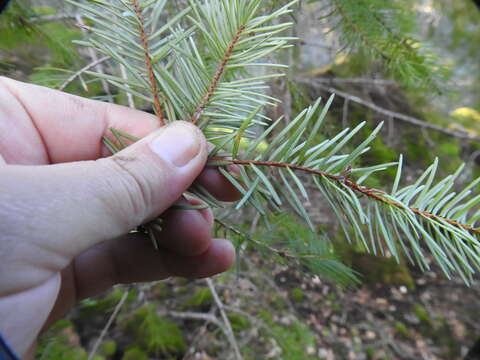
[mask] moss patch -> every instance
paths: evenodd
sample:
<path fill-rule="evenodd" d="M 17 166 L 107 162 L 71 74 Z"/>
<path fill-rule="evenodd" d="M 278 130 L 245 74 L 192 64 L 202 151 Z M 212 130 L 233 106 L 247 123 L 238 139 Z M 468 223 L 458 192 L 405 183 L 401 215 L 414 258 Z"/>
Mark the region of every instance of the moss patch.
<path fill-rule="evenodd" d="M 302 289 L 298 288 L 294 288 L 291 292 L 290 294 L 292 299 L 296 302 L 302 302 L 304 299 L 304 293 Z"/>
<path fill-rule="evenodd" d="M 199 290 L 186 300 L 183 307 L 185 308 L 189 308 L 208 309 L 208 307 L 210 307 L 213 302 L 213 297 L 209 289 L 208 288 L 204 288 Z"/>
<path fill-rule="evenodd" d="M 432 324 L 432 320 L 428 312 L 425 307 L 419 304 L 415 304 L 413 310 L 415 315 L 420 322 L 420 323 L 429 326 L 433 325 Z"/>
<path fill-rule="evenodd" d="M 123 324 L 125 329 L 135 340 L 144 349 L 149 353 L 158 356 L 164 354 L 180 354 L 187 350 L 186 342 L 178 325 L 171 321 L 161 317 L 157 314 L 154 305 L 148 305 L 138 309 L 126 318 L 118 320 Z"/>
<path fill-rule="evenodd" d="M 409 330 L 405 324 L 399 321 L 396 321 L 394 324 L 394 328 L 397 334 L 404 338 L 410 338 L 411 336 L 411 335 Z"/>
<path fill-rule="evenodd" d="M 104 296 L 97 298 L 83 300 L 80 304 L 78 311 L 79 311 L 78 316 L 79 318 L 90 319 L 94 316 L 99 314 L 102 315 L 102 320 L 105 313 L 112 312 L 120 301 L 126 290 L 120 288 L 116 288 Z M 135 299 L 137 295 L 136 291 L 130 290 L 127 300 L 124 305 L 124 306 Z"/>
<path fill-rule="evenodd" d="M 147 354 L 142 350 L 138 347 L 134 347 L 127 350 L 122 357 L 121 360 L 147 360 L 149 359 L 148 354 Z"/>
<path fill-rule="evenodd" d="M 116 353 L 117 349 L 117 343 L 116 345 L 115 341 L 109 340 L 111 341 L 106 341 L 104 342 L 100 345 L 98 353 L 103 356 L 106 357 L 111 357 Z"/>
<path fill-rule="evenodd" d="M 231 313 L 227 315 L 233 329 L 239 331 L 247 328 L 251 325 L 249 321 L 246 317 L 239 314 L 233 313 Z"/>
<path fill-rule="evenodd" d="M 156 299 L 163 299 L 168 298 L 172 296 L 172 292 L 168 285 L 164 282 L 159 282 L 154 285 L 150 290 L 151 296 L 155 298 Z"/>
<path fill-rule="evenodd" d="M 61 320 L 52 326 L 50 330 L 45 333 L 40 339 L 36 354 L 38 358 L 46 360 L 70 359 L 73 360 L 87 360 L 89 354 L 80 345 L 78 336 L 73 326 L 73 324 L 65 320 Z M 95 360 L 102 360 L 104 357 L 98 356 Z"/>

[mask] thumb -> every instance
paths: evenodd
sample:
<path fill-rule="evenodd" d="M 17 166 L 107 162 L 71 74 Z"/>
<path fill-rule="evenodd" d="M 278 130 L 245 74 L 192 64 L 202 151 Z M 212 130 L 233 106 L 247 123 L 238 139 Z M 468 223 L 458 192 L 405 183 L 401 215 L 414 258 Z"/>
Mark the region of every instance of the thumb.
<path fill-rule="evenodd" d="M 31 255 L 38 261 L 39 254 L 61 254 L 66 263 L 58 264 L 59 268 L 66 265 L 71 258 L 99 242 L 119 236 L 159 215 L 173 204 L 192 183 L 204 167 L 207 157 L 207 143 L 200 130 L 192 124 L 178 121 L 161 128 L 152 134 L 111 157 L 98 160 L 45 166 L 7 166 L 1 169 L 0 186 L 0 228 L 9 229 L 12 241 L 29 242 L 31 249 L 41 249 L 34 254 L 21 254 L 24 260 Z M 23 251 L 29 247 L 22 246 Z"/>
<path fill-rule="evenodd" d="M 107 210 L 109 214 L 109 221 L 113 224 L 112 235 L 122 234 L 150 220 L 159 215 L 167 209 L 182 196 L 202 171 L 206 163 L 208 151 L 207 143 L 201 131 L 189 122 L 175 121 L 122 151 L 109 158 L 99 160 L 91 165 L 97 173 L 98 179 L 105 188 L 100 187 L 102 200 L 98 210 Z M 114 228 L 120 229 L 115 234 Z"/>

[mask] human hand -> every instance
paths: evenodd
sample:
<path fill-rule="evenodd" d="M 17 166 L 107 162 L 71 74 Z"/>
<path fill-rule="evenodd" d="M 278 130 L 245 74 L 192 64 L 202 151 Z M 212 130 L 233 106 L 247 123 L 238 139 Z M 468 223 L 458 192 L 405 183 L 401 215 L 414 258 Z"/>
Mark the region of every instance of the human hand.
<path fill-rule="evenodd" d="M 182 195 L 196 179 L 220 200 L 236 200 L 239 194 L 228 181 L 214 169 L 203 169 L 207 158 L 207 143 L 199 129 L 188 123 L 176 122 L 159 129 L 155 116 L 119 106 L 86 99 L 0 77 L 0 332 L 22 357 L 32 351 L 36 338 L 44 326 L 59 318 L 80 299 L 98 294 L 115 284 L 159 280 L 170 276 L 205 277 L 227 270 L 234 260 L 234 248 L 225 240 L 211 238 L 213 217 L 210 210 L 168 210 Z M 112 127 L 143 139 L 110 158 L 102 143 L 102 138 Z M 163 230 L 158 236 L 162 249 L 156 252 L 144 234 L 127 234 L 132 229 L 154 218 L 163 213 Z"/>

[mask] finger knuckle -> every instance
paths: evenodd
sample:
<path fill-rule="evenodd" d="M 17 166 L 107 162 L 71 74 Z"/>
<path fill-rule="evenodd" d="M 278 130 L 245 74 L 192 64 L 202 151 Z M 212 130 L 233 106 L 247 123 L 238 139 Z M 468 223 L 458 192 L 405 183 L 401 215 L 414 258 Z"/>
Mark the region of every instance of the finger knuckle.
<path fill-rule="evenodd" d="M 116 205 L 119 210 L 124 212 L 123 217 L 138 225 L 144 220 L 147 215 L 152 202 L 153 192 L 150 183 L 138 168 L 136 159 L 123 156 L 117 155 L 110 158 L 109 164 L 113 171 L 113 177 L 112 181 L 117 188 L 119 194 Z"/>

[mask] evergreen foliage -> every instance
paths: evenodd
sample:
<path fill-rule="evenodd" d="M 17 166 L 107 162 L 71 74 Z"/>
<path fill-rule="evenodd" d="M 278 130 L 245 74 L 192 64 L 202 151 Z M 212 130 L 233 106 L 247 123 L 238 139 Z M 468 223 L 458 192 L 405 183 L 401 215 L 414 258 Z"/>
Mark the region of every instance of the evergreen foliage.
<path fill-rule="evenodd" d="M 270 227 L 263 229 L 251 234 L 234 227 L 225 220 L 217 220 L 220 226 L 239 236 L 239 246 L 245 241 L 254 245 L 259 251 L 263 251 L 267 256 L 272 257 L 277 262 L 291 265 L 292 261 L 308 269 L 310 272 L 331 278 L 341 285 L 348 285 L 360 282 L 356 274 L 348 267 L 343 264 L 336 255 L 332 244 L 325 233 L 319 233 L 314 231 L 305 224 L 299 223 L 296 217 L 283 214 L 274 216 L 269 219 Z"/>
<path fill-rule="evenodd" d="M 393 0 L 331 0 L 327 12 L 326 18 L 334 28 L 339 28 L 345 48 L 362 54 L 371 61 L 375 60 L 383 64 L 388 72 L 405 86 L 417 88 L 443 90 L 443 83 L 448 75 L 448 70 L 433 53 L 425 49 L 413 35 L 416 29 L 416 17 L 412 8 L 417 5 L 415 1 Z"/>
<path fill-rule="evenodd" d="M 320 99 L 287 124 L 281 119 L 269 120 L 264 113 L 265 107 L 277 104 L 277 100 L 265 94 L 267 80 L 281 75 L 282 66 L 271 62 L 268 55 L 289 46 L 290 38 L 282 35 L 291 24 L 283 21 L 298 1 L 294 1 L 271 12 L 262 13 L 262 0 L 190 0 L 189 5 L 172 17 L 163 17 L 169 3 L 165 0 L 94 0 L 87 4 L 71 1 L 84 11 L 90 25 L 88 39 L 78 42 L 110 57 L 127 71 L 127 76 L 89 72 L 91 76 L 104 80 L 133 97 L 137 103 L 146 103 L 152 106 L 161 124 L 177 120 L 186 120 L 198 125 L 204 132 L 208 140 L 216 144 L 207 166 L 217 167 L 243 195 L 234 210 L 248 206 L 259 214 L 268 226 L 270 214 L 290 208 L 314 230 L 314 226 L 303 204 L 310 199 L 311 187 L 323 194 L 349 239 L 360 243 L 372 253 L 391 253 L 398 261 L 402 255 L 425 270 L 430 266 L 425 253 L 429 252 L 447 276 L 456 272 L 468 283 L 480 265 L 480 246 L 478 242 L 478 228 L 480 195 L 473 194 L 480 180 L 476 180 L 457 195 L 453 188 L 462 169 L 439 181 L 435 179 L 439 161 L 434 162 L 412 185 L 401 186 L 403 161 L 357 168 L 357 164 L 381 129 L 381 124 L 351 151 L 349 146 L 366 123 L 361 124 L 352 129 L 346 128 L 336 135 L 318 143 L 317 139 L 333 97 L 322 108 Z M 392 15 L 401 13 L 399 2 L 334 0 L 334 14 L 339 17 L 348 45 L 363 40 L 375 57 L 384 59 L 395 73 L 414 83 L 431 84 L 435 76 L 428 69 L 432 69 L 430 57 L 417 52 L 413 39 L 397 36 L 405 25 Z M 397 177 L 389 192 L 362 185 L 373 173 L 397 166 Z M 136 139 L 113 128 L 113 139 L 104 139 L 111 152 L 118 151 Z M 189 190 L 213 208 L 226 207 L 197 184 Z M 240 167 L 240 176 L 232 175 L 226 168 L 233 163 Z M 219 224 L 228 232 L 239 233 L 221 218 Z M 150 228 L 162 225 L 155 221 L 140 229 L 152 235 Z M 261 152 L 255 151 L 266 139 L 268 144 Z M 246 149 L 240 146 L 242 138 L 250 141 Z M 312 237 L 310 246 L 321 240 Z M 343 269 L 336 269 L 344 276 Z"/>
<path fill-rule="evenodd" d="M 76 49 L 72 42 L 80 36 L 80 31 L 67 24 L 59 22 L 41 21 L 42 17 L 58 16 L 56 9 L 48 7 L 32 6 L 27 0 L 11 1 L 5 12 L 0 15 L 0 74 L 15 71 L 29 75 L 32 82 L 43 86 L 58 87 L 75 72 L 71 69 L 77 69 L 83 61 L 76 54 Z M 68 89 L 79 93 L 88 88 L 82 77 L 82 82 Z"/>

